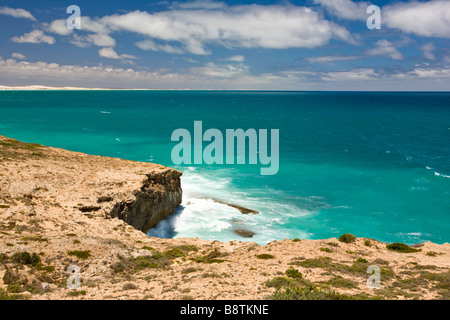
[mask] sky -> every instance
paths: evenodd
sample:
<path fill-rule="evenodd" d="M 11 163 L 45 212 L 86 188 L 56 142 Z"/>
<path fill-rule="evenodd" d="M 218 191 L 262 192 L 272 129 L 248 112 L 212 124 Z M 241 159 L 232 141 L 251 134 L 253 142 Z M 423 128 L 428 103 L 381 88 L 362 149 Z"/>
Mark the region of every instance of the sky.
<path fill-rule="evenodd" d="M 197 0 L 191 1 L 57 0 L 0 0 L 0 85 L 14 86 L 31 85 L 119 88 L 167 89 L 271 90 L 392 91 L 450 91 L 450 0 L 410 1 L 385 0 L 381 1 L 324 0 L 286 1 L 241 0 L 229 1 Z M 80 28 L 68 28 L 76 22 L 66 10 L 72 4 L 80 8 Z M 379 20 L 374 10 L 367 10 L 372 4 L 380 8 Z M 374 22 L 379 22 L 379 28 L 373 28 Z"/>

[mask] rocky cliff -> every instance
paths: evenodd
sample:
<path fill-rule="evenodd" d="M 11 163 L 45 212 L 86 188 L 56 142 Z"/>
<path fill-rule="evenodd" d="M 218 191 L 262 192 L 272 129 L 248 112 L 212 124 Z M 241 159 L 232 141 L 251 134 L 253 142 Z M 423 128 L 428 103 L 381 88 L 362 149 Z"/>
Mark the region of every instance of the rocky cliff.
<path fill-rule="evenodd" d="M 144 232 L 158 224 L 162 220 L 174 212 L 177 207 L 181 204 L 182 198 L 182 191 L 180 181 L 181 172 L 169 169 L 165 171 L 153 174 L 147 174 L 142 186 L 139 190 L 134 191 L 134 199 L 124 200 L 115 204 L 109 215 L 114 218 L 118 217 L 134 227 Z"/>
<path fill-rule="evenodd" d="M 175 211 L 182 201 L 182 192 L 180 180 L 182 172 L 156 164 L 137 162 L 115 158 L 102 157 L 26 143 L 0 136 L 0 152 L 1 166 L 9 173 L 2 176 L 3 184 L 8 186 L 8 191 L 4 196 L 6 202 L 16 205 L 19 199 L 27 199 L 26 203 L 20 203 L 31 205 L 26 208 L 35 211 L 43 211 L 44 207 L 37 204 L 51 204 L 56 206 L 62 203 L 66 209 L 71 208 L 90 217 L 117 218 L 121 219 L 137 229 L 145 232 Z M 15 167 L 13 171 L 9 171 L 8 167 Z"/>

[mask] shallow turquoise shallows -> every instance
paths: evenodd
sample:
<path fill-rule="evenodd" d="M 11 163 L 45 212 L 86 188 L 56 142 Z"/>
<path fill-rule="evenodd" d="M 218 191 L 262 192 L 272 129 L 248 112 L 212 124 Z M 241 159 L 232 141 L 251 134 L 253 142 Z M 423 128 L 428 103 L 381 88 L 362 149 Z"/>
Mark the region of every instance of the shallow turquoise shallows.
<path fill-rule="evenodd" d="M 450 93 L 375 93 L 176 91 L 9 91 L 0 93 L 0 134 L 21 140 L 93 154 L 160 163 L 182 170 L 183 202 L 177 212 L 148 232 L 150 236 L 169 237 L 196 237 L 223 241 L 248 240 L 260 243 L 287 238 L 328 238 L 347 233 L 388 242 L 404 242 L 409 244 L 427 241 L 442 243 L 450 241 Z M 171 158 L 172 148 L 178 143 L 170 141 L 174 129 L 185 128 L 193 134 L 194 121 L 202 121 L 203 129 L 215 128 L 223 132 L 227 129 L 280 129 L 279 172 L 272 176 L 260 176 L 261 165 L 175 165 Z M 246 215 L 214 199 L 260 211 L 257 215 Z M 237 228 L 254 232 L 253 238 L 243 238 L 236 233 Z"/>

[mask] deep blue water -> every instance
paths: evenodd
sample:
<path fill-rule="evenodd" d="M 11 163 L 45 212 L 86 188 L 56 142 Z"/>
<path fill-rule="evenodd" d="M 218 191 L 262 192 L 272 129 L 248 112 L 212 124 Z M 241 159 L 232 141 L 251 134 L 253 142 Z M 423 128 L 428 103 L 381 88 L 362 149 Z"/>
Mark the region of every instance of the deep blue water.
<path fill-rule="evenodd" d="M 247 229 L 256 233 L 251 240 L 260 243 L 282 238 L 327 238 L 349 233 L 388 242 L 398 241 L 412 244 L 429 240 L 438 243 L 450 242 L 450 93 L 361 93 L 329 92 L 244 92 L 218 91 L 46 91 L 40 92 L 10 91 L 0 93 L 0 134 L 21 140 L 93 154 L 160 163 L 183 171 L 182 185 L 184 193 L 183 203 L 178 212 L 148 233 L 164 237 L 196 237 L 226 241 L 236 239 L 245 240 L 232 231 L 238 228 Z M 225 129 L 279 129 L 279 172 L 272 176 L 260 176 L 261 165 L 173 165 L 171 152 L 176 143 L 171 141 L 171 133 L 178 128 L 184 128 L 193 133 L 193 121 L 202 121 L 204 130 L 215 127 L 225 133 Z M 216 199 L 258 210 L 259 215 L 243 215 L 237 210 L 211 200 Z"/>

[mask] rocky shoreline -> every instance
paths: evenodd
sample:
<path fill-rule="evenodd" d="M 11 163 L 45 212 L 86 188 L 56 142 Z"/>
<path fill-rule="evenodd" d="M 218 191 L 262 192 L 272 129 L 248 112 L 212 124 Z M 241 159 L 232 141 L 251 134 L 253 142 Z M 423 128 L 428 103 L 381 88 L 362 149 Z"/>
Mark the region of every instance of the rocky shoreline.
<path fill-rule="evenodd" d="M 386 243 L 364 238 L 313 240 L 286 239 L 261 246 L 251 242 L 232 241 L 226 243 L 197 239 L 161 239 L 148 237 L 144 232 L 172 213 L 181 202 L 182 192 L 180 182 L 181 172 L 161 165 L 90 155 L 23 142 L 0 136 L 0 299 L 450 299 L 450 244 L 440 245 L 428 242 L 410 247 L 387 247 Z M 380 287 L 375 289 L 367 287 L 367 267 L 377 265 L 381 271 Z M 71 286 L 74 274 L 66 272 L 75 265 L 80 283 L 78 289 Z M 257 213 L 244 208 L 236 208 L 251 214 Z"/>

